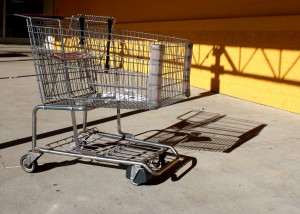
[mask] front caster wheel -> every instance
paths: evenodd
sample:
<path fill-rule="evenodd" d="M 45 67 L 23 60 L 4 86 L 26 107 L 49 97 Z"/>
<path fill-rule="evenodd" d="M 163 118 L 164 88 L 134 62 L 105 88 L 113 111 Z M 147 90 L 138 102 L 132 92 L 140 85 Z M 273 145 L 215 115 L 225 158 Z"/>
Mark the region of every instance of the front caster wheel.
<path fill-rule="evenodd" d="M 30 164 L 28 165 L 26 161 L 27 157 L 27 154 L 26 154 L 22 156 L 20 160 L 20 164 L 22 169 L 26 172 L 28 173 L 32 173 L 36 172 L 37 168 L 37 162 L 36 160 Z"/>
<path fill-rule="evenodd" d="M 165 161 L 166 156 L 166 153 L 162 153 L 164 154 L 159 155 L 159 157 L 152 160 L 151 160 L 150 164 L 151 164 L 153 168 L 158 169 L 159 169 L 163 168 L 166 164 L 166 159 Z"/>

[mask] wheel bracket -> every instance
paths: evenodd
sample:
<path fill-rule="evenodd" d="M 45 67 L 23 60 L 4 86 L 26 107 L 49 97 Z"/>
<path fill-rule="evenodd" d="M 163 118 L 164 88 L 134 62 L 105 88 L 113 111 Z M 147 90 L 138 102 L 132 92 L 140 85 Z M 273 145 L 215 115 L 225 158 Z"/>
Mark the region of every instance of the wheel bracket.
<path fill-rule="evenodd" d="M 29 151 L 27 154 L 26 161 L 25 160 L 25 165 L 26 167 L 30 166 L 33 162 L 38 160 L 43 154 L 44 153 L 36 152 Z"/>

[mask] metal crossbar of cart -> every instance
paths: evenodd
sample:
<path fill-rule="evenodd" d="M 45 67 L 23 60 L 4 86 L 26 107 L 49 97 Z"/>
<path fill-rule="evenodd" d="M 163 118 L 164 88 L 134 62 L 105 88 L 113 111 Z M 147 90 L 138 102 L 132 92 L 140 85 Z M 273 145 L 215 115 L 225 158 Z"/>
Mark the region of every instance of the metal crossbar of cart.
<path fill-rule="evenodd" d="M 111 17 L 106 17 L 83 15 L 76 15 L 68 18 L 57 19 L 42 17 L 26 17 L 36 73 L 42 104 L 35 107 L 33 113 L 32 149 L 21 158 L 21 166 L 25 172 L 35 172 L 37 165 L 37 160 L 45 153 L 69 156 L 88 159 L 116 164 L 128 165 L 126 176 L 134 184 L 141 184 L 149 181 L 152 175 L 157 176 L 165 172 L 177 162 L 179 158 L 177 151 L 171 146 L 135 139 L 133 135 L 122 132 L 120 109 L 155 109 L 175 103 L 189 96 L 189 85 L 192 44 L 187 40 L 177 38 L 131 31 L 113 29 L 115 19 Z M 71 112 L 73 131 L 73 136 L 50 143 L 43 147 L 38 147 L 36 142 L 37 114 L 38 109 L 51 110 L 65 110 Z M 118 135 L 100 132 L 96 128 L 87 128 L 87 111 L 94 108 L 117 108 Z M 83 130 L 78 133 L 75 115 L 75 111 L 83 111 Z"/>

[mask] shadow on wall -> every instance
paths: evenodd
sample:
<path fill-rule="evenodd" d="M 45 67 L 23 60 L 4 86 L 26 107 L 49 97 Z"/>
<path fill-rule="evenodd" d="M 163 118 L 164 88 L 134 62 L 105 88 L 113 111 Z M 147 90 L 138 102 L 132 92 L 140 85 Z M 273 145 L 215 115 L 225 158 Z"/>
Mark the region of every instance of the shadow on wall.
<path fill-rule="evenodd" d="M 173 125 L 162 130 L 153 130 L 146 133 L 149 134 L 153 134 L 145 140 L 161 143 L 173 146 L 176 148 L 182 148 L 192 150 L 198 150 L 220 152 L 228 153 L 259 134 L 266 125 L 258 122 L 230 117 L 220 114 L 201 111 L 191 111 L 177 118 L 181 120 L 181 121 Z"/>
<path fill-rule="evenodd" d="M 211 72 L 214 76 L 211 80 L 211 90 L 215 92 L 220 92 L 220 76 L 228 74 L 229 75 L 240 76 L 248 78 L 257 79 L 273 82 L 279 83 L 283 83 L 291 85 L 300 86 L 300 80 L 288 77 L 293 75 L 292 72 L 299 72 L 294 70 L 299 67 L 298 63 L 300 63 L 300 52 L 295 54 L 295 51 L 289 51 L 294 53 L 292 57 L 294 59 L 289 60 L 289 65 L 286 60 L 282 59 L 284 54 L 289 50 L 282 50 L 258 48 L 247 48 L 249 49 L 253 49 L 251 54 L 248 58 L 243 60 L 247 62 L 241 67 L 236 66 L 233 59 L 230 55 L 225 46 L 214 45 L 206 56 L 206 60 L 211 54 L 215 59 L 215 63 L 210 66 L 205 66 L 205 59 L 199 64 L 193 64 L 193 68 L 206 70 Z M 267 64 L 268 68 L 261 71 L 255 72 L 255 68 L 251 67 L 250 71 L 246 69 L 252 62 L 250 61 L 259 53 L 257 52 L 261 52 L 264 56 L 259 60 L 264 60 L 263 64 Z M 273 60 L 267 56 L 271 51 L 274 59 L 274 55 L 277 54 L 278 60 Z M 246 49 L 246 47 L 239 47 L 241 53 L 243 48 Z M 226 68 L 225 68 L 224 64 L 231 66 Z M 242 61 L 242 59 L 240 58 L 237 60 Z M 257 65 L 257 66 L 259 70 L 260 65 Z M 281 68 L 286 66 L 286 69 Z M 284 62 L 286 65 L 282 65 Z M 267 75 L 266 72 L 270 72 Z"/>
<path fill-rule="evenodd" d="M 234 31 L 208 32 L 195 33 L 189 37 L 194 43 L 192 65 L 192 84 L 202 88 L 259 103 L 295 112 L 300 113 L 300 103 L 298 99 L 300 88 L 300 30 L 298 31 Z"/>

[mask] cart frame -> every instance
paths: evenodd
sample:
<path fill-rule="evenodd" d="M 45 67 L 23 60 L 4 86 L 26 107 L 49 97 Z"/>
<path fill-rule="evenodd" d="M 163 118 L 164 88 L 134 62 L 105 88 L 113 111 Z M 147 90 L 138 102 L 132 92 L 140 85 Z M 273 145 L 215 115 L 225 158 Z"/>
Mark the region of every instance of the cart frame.
<path fill-rule="evenodd" d="M 184 40 L 179 40 L 184 43 L 184 56 L 180 56 L 181 66 L 176 65 L 176 69 L 182 69 L 180 79 L 173 73 L 164 80 L 161 79 L 164 59 L 165 44 L 152 44 L 149 51 L 149 70 L 146 76 L 148 86 L 145 90 L 139 85 L 131 87 L 132 81 L 125 86 L 138 91 L 146 90 L 142 97 L 147 105 L 143 104 L 140 98 L 132 100 L 125 96 L 127 100 L 118 98 L 117 90 L 129 90 L 119 83 L 122 76 L 122 71 L 112 61 L 120 63 L 125 57 L 118 61 L 120 57 L 110 53 L 111 49 L 119 55 L 121 51 L 114 49 L 114 37 L 125 35 L 113 34 L 113 27 L 115 19 L 111 17 L 106 17 L 83 15 L 72 16 L 69 20 L 69 30 L 74 31 L 78 36 L 81 47 L 96 35 L 105 35 L 106 44 L 97 43 L 103 53 L 101 57 L 98 52 L 88 59 L 86 52 L 78 52 L 69 53 L 64 50 L 66 44 L 62 45 L 59 53 L 52 51 L 55 44 L 49 36 L 41 35 L 36 32 L 34 21 L 39 21 L 38 29 L 46 29 L 45 32 L 52 32 L 51 27 L 43 27 L 44 22 L 57 22 L 58 37 L 64 42 L 64 30 L 62 21 L 58 19 L 17 15 L 26 18 L 40 93 L 43 104 L 35 106 L 32 113 L 32 149 L 20 159 L 20 164 L 24 171 L 30 173 L 36 171 L 37 160 L 45 153 L 75 157 L 116 164 L 128 165 L 126 176 L 135 186 L 148 182 L 152 176 L 158 176 L 164 173 L 177 163 L 179 159 L 179 154 L 172 146 L 141 140 L 134 139 L 134 135 L 126 133 L 121 130 L 121 119 L 120 108 L 156 109 L 176 102 L 181 99 L 190 95 L 189 88 L 189 80 L 190 76 L 192 44 Z M 37 110 L 57 110 L 70 111 L 73 129 L 73 136 L 67 139 L 47 144 L 46 147 L 37 147 Z M 117 111 L 117 127 L 119 135 L 101 132 L 94 128 L 87 128 L 87 111 L 98 107 L 115 107 Z M 114 96 L 107 100 L 101 91 L 102 97 L 90 95 L 91 91 L 95 93 L 97 87 L 102 87 L 100 77 L 93 77 L 95 73 L 89 72 L 95 70 L 100 73 L 99 68 L 102 75 L 107 75 L 111 71 L 115 72 L 113 81 L 109 80 L 111 85 L 104 86 L 114 88 Z M 53 96 L 49 98 L 49 89 L 45 89 L 47 72 L 51 73 L 51 79 L 57 70 L 61 70 L 65 78 L 60 95 L 56 89 L 56 94 L 59 98 Z M 83 98 L 75 94 L 75 90 L 68 72 L 73 69 L 81 75 L 75 86 L 89 95 Z M 42 64 L 44 49 L 50 52 L 51 57 L 60 62 L 59 66 L 50 64 L 50 72 L 41 70 L 48 65 Z M 83 130 L 78 133 L 75 111 L 83 111 Z M 135 72 L 126 77 L 121 81 L 129 81 L 133 77 L 137 79 L 145 74 Z M 91 58 L 93 58 L 91 62 L 98 65 L 96 70 L 85 63 Z M 162 93 L 172 94 L 169 99 L 162 100 Z M 44 42 L 43 50 L 36 44 L 43 38 Z M 141 155 L 142 153 L 148 156 L 136 160 L 135 154 Z M 162 92 L 163 80 L 170 85 Z M 108 143 L 100 144 L 105 137 L 111 139 Z M 52 80 L 49 84 L 56 84 L 58 80 Z M 120 40 L 117 45 L 122 46 L 124 42 Z M 104 145 L 108 145 L 109 149 L 103 149 Z M 105 65 L 97 64 L 100 60 Z M 118 146 L 111 147 L 112 142 Z M 75 56 L 77 64 L 73 63 Z M 88 20 L 93 24 L 87 25 Z M 64 149 L 67 144 L 69 149 Z M 103 27 L 103 22 L 107 27 Z M 167 56 L 172 54 L 167 52 Z M 78 67 L 83 70 L 78 71 Z M 135 103 L 132 108 L 131 103 Z M 176 87 L 176 90 L 171 87 Z"/>

